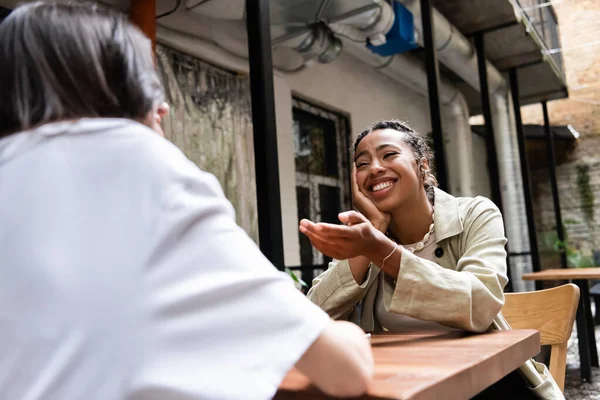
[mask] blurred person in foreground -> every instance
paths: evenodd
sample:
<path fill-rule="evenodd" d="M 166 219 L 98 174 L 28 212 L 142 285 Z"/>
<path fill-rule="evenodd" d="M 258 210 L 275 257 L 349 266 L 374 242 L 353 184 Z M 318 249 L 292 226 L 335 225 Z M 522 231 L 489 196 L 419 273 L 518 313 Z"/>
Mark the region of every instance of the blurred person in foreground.
<path fill-rule="evenodd" d="M 372 352 L 362 330 L 349 322 L 335 322 L 294 288 L 290 279 L 276 270 L 234 220 L 233 210 L 214 177 L 198 168 L 158 133 L 164 93 L 156 73 L 149 41 L 122 16 L 90 4 L 39 2 L 18 7 L 0 26 L 0 244 L 0 394 L 6 399 L 266 399 L 272 397 L 284 376 L 294 365 L 324 391 L 334 395 L 359 395 L 365 392 L 373 370 Z"/>

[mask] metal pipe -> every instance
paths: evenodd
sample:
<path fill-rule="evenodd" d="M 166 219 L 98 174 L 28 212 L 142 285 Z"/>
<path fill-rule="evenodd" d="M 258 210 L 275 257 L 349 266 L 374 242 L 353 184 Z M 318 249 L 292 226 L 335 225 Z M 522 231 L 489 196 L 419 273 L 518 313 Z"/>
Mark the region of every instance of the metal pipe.
<path fill-rule="evenodd" d="M 437 51 L 434 45 L 434 27 L 431 20 L 431 15 L 432 9 L 429 0 L 420 0 L 422 13 L 421 13 L 424 37 L 427 75 L 428 97 L 435 160 L 436 174 L 439 186 L 443 190 L 448 191 L 448 184 L 447 169 L 444 146 L 439 94 L 439 67 L 437 57 Z"/>
<path fill-rule="evenodd" d="M 259 237 L 259 243 L 261 251 L 278 269 L 283 270 L 285 266 L 284 260 L 281 204 L 276 124 L 272 58 L 271 51 L 269 0 L 246 0 L 247 20 L 248 47 L 253 49 L 249 56 L 254 149 Z"/>
<path fill-rule="evenodd" d="M 508 243 L 509 262 L 512 279 L 512 288 L 516 291 L 527 291 L 534 290 L 534 282 L 524 281 L 520 278 L 524 273 L 532 272 L 529 244 L 528 227 L 526 223 L 526 213 L 517 140 L 516 125 L 509 89 L 503 94 L 498 93 L 490 96 L 497 153 L 504 221 Z"/>
<path fill-rule="evenodd" d="M 530 177 L 528 167 L 528 163 L 521 115 L 518 80 L 518 70 L 514 68 L 510 70 L 509 74 L 515 121 L 521 168 L 521 172 L 527 218 L 531 258 L 533 271 L 537 272 L 541 271 L 541 267 L 540 262 L 537 239 L 537 233 L 535 225 Z M 537 290 L 543 289 L 543 285 L 541 281 L 536 281 L 535 285 Z"/>
<path fill-rule="evenodd" d="M 434 8 L 431 15 L 433 23 L 436 27 L 434 39 L 435 46 L 438 51 L 439 60 L 477 91 L 480 91 L 479 75 L 473 72 L 478 68 L 478 64 L 475 51 L 470 41 L 439 12 Z M 419 2 L 415 0 L 397 0 L 405 6 L 414 16 L 414 25 L 416 42 L 420 45 L 423 45 L 423 27 L 420 21 L 421 10 L 419 6 Z M 486 62 L 486 66 L 488 78 L 488 88 L 490 93 L 494 93 L 500 90 L 506 86 L 504 79 L 498 70 L 490 63 Z"/>
<path fill-rule="evenodd" d="M 446 134 L 444 137 L 446 154 L 454 156 L 447 159 L 449 189 L 450 187 L 452 195 L 472 197 L 476 195 L 473 162 L 473 137 L 471 127 L 469 123 L 469 107 L 462 93 L 456 90 L 455 95 L 451 101 L 442 105 L 442 112 L 445 118 L 444 123 Z"/>
<path fill-rule="evenodd" d="M 566 245 L 561 213 L 559 193 L 558 193 L 556 169 L 553 132 L 550 125 L 547 107 L 547 102 L 543 100 L 542 104 L 544 123 L 544 127 L 546 146 L 547 159 L 550 175 L 550 179 L 556 223 L 556 228 L 558 240 L 563 244 Z M 566 250 L 564 247 L 560 253 L 561 267 L 563 268 L 567 268 Z"/>

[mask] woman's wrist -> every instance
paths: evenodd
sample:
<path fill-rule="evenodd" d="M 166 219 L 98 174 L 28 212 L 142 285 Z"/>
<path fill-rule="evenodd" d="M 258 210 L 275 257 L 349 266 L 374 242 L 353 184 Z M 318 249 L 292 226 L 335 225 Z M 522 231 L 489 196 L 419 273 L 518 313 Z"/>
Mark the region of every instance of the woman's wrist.
<path fill-rule="evenodd" d="M 390 255 L 397 246 L 395 242 L 394 242 L 385 235 L 377 235 L 376 241 L 373 245 L 368 247 L 371 249 L 370 254 L 366 255 L 374 264 L 381 267 L 385 258 Z"/>
<path fill-rule="evenodd" d="M 367 257 L 384 272 L 396 279 L 399 273 L 402 251 L 401 247 L 384 235 L 380 235 L 383 236 L 377 239 L 377 244 L 372 246 L 373 250 Z"/>

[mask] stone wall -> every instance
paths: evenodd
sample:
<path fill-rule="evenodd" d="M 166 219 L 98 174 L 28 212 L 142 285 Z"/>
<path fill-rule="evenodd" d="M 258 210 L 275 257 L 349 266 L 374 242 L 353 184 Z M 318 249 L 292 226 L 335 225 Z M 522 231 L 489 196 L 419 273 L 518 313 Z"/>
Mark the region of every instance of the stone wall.
<path fill-rule="evenodd" d="M 166 99 L 171 108 L 171 114 L 175 118 L 166 118 L 163 124 L 165 136 L 176 145 L 195 163 L 202 169 L 215 175 L 222 187 L 225 195 L 235 209 L 237 222 L 249 235 L 253 240 L 258 241 L 258 231 L 251 110 L 249 78 L 245 76 L 241 76 L 213 66 L 198 59 L 163 46 L 157 46 L 157 62 L 165 89 Z"/>

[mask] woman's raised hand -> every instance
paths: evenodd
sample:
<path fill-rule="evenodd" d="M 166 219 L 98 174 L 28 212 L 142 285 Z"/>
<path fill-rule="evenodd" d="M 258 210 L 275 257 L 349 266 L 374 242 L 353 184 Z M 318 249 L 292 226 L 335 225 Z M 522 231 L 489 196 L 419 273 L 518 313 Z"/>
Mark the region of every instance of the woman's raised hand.
<path fill-rule="evenodd" d="M 370 220 L 360 213 L 355 211 L 348 211 L 339 214 L 339 219 L 346 225 L 340 225 L 325 223 L 317 223 L 304 219 L 300 223 L 299 230 L 310 239 L 313 246 L 322 253 L 330 257 L 341 260 L 346 259 L 350 259 L 360 255 L 368 257 L 373 256 L 377 249 L 378 244 L 387 239 L 381 231 L 374 227 Z"/>
<path fill-rule="evenodd" d="M 386 232 L 392 216 L 388 213 L 383 212 L 377 208 L 373 202 L 363 193 L 361 191 L 357 183 L 356 175 L 357 171 L 355 166 L 353 166 L 352 175 L 352 191 L 353 205 L 356 210 L 364 215 L 371 223 L 375 228 L 382 232 Z"/>

